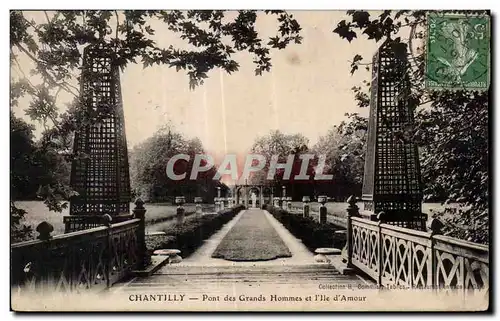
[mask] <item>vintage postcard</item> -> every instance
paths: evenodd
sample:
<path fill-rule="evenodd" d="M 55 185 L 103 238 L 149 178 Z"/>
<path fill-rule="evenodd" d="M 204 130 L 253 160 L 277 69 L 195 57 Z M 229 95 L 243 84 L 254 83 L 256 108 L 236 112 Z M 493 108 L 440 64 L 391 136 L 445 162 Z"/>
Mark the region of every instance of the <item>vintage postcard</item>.
<path fill-rule="evenodd" d="M 490 232 L 489 119 L 491 60 L 491 15 L 489 11 L 363 10 L 338 11 L 234 10 L 92 10 L 36 11 L 10 10 L 10 270 L 11 310 L 18 311 L 487 311 L 490 307 Z"/>

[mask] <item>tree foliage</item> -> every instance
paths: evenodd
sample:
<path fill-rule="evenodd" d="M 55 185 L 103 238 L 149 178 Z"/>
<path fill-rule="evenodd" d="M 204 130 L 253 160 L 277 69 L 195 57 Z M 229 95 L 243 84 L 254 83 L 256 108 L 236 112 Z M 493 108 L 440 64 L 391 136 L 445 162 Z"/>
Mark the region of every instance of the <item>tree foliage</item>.
<path fill-rule="evenodd" d="M 340 199 L 345 199 L 351 195 L 356 195 L 360 197 L 363 180 L 365 147 L 367 128 L 367 119 L 356 114 L 347 114 L 348 120 L 342 122 L 338 125 L 333 126 L 325 135 L 320 137 L 312 150 L 316 154 L 321 154 L 326 155 L 326 167 L 325 174 L 333 174 L 333 181 L 329 184 L 324 184 L 317 187 L 318 193 L 323 194 Z"/>
<path fill-rule="evenodd" d="M 31 227 L 24 225 L 24 220 L 25 211 L 16 207 L 15 201 L 21 200 L 42 199 L 51 211 L 60 211 L 68 205 L 60 200 L 68 199 L 70 191 L 66 188 L 69 182 L 69 175 L 70 169 L 69 162 L 46 142 L 43 138 L 39 141 L 35 142 L 33 132 L 34 128 L 21 119 L 14 116 L 11 111 L 10 120 L 10 185 L 11 203 L 10 207 L 11 213 L 11 238 L 14 240 L 22 240 L 28 238 L 31 233 Z"/>
<path fill-rule="evenodd" d="M 34 21 L 21 11 L 10 11 L 10 58 L 22 76 L 11 83 L 11 107 L 16 105 L 23 96 L 30 101 L 25 113 L 34 121 L 41 122 L 46 128 L 38 150 L 51 156 L 49 163 L 67 162 L 80 155 L 71 155 L 72 132 L 90 120 L 81 103 L 78 83 L 84 46 L 102 44 L 112 49 L 114 62 L 123 69 L 130 63 L 141 63 L 146 67 L 153 65 L 166 65 L 188 74 L 191 89 L 202 82 L 214 68 L 220 68 L 228 73 L 238 71 L 239 64 L 235 57 L 242 52 L 251 53 L 257 76 L 272 67 L 270 56 L 271 50 L 280 50 L 292 43 L 301 43 L 300 25 L 291 14 L 281 11 L 265 11 L 265 14 L 276 17 L 277 26 L 276 35 L 266 39 L 257 33 L 257 11 L 241 10 L 235 13 L 220 10 L 198 11 L 175 11 L 150 10 L 146 11 L 70 11 L 44 12 L 45 22 Z M 447 203 L 459 203 L 459 207 L 450 207 L 441 215 L 447 222 L 448 234 L 479 242 L 488 242 L 488 190 L 489 186 L 488 163 L 488 109 L 490 92 L 473 93 L 460 91 L 452 92 L 447 91 L 429 92 L 424 87 L 425 65 L 425 33 L 426 11 L 388 10 L 375 14 L 365 11 L 347 11 L 348 17 L 334 26 L 333 33 L 350 42 L 363 37 L 378 42 L 385 41 L 397 55 L 408 57 L 410 85 L 405 98 L 416 114 L 416 127 L 413 138 L 420 145 L 423 178 L 427 197 L 437 196 L 446 198 Z M 291 151 L 303 152 L 305 144 L 297 137 L 296 146 L 270 144 L 273 140 L 280 142 L 280 136 L 277 132 L 273 139 L 258 141 L 254 147 L 256 153 L 271 151 L 285 155 Z M 46 178 L 49 187 L 41 190 L 50 206 L 57 208 L 57 199 L 71 194 L 63 180 L 58 176 Z M 187 42 L 186 48 L 162 47 L 155 41 L 154 23 L 160 23 Z M 363 86 L 354 86 L 353 91 L 360 107 L 368 106 L 368 81 Z M 355 72 L 362 66 L 369 70 L 370 64 L 357 52 L 351 62 L 351 73 Z M 58 96 L 62 92 L 70 93 L 75 99 L 65 112 L 61 112 Z M 32 174 L 23 169 L 14 176 L 17 186 L 22 186 L 24 178 Z M 27 70 L 18 62 L 21 55 L 26 57 L 34 64 L 32 70 Z M 348 180 L 357 181 L 356 167 L 359 160 L 346 167 L 352 170 Z M 331 159 L 334 166 L 339 166 L 338 153 L 331 150 Z M 330 139 L 341 141 L 346 134 L 337 135 L 332 133 Z M 27 154 L 34 144 L 19 145 Z M 23 135 L 31 135 L 28 130 L 20 129 L 21 141 Z M 152 168 L 145 174 L 150 175 L 156 170 Z M 15 161 L 23 162 L 23 156 Z"/>
<path fill-rule="evenodd" d="M 454 207 L 449 205 L 442 213 L 437 214 L 446 221 L 446 234 L 477 242 L 488 243 L 488 196 L 489 185 L 488 164 L 488 109 L 490 92 L 446 91 L 429 91 L 424 88 L 425 66 L 425 44 L 423 40 L 425 35 L 426 11 L 393 11 L 387 10 L 373 17 L 366 11 L 348 11 L 348 19 L 340 21 L 334 31 L 338 36 L 349 41 L 361 34 L 375 41 L 386 41 L 398 55 L 408 56 L 410 84 L 405 97 L 408 103 L 416 112 L 416 124 L 413 139 L 420 145 L 423 180 L 425 184 L 426 198 L 445 197 L 445 204 L 455 203 Z M 360 87 L 354 88 L 358 104 L 363 107 L 367 106 L 366 95 Z M 357 54 L 354 58 L 351 66 L 354 73 L 361 64 L 369 67 L 370 63 L 363 63 L 361 55 Z M 466 11 L 456 13 L 488 13 L 484 11 L 479 12 Z"/>
<path fill-rule="evenodd" d="M 190 176 L 193 166 L 193 162 L 196 154 L 204 154 L 204 149 L 199 139 L 189 139 L 169 127 L 166 127 L 161 129 L 154 135 L 132 149 L 130 154 L 131 186 L 133 193 L 147 201 L 155 202 L 162 201 L 173 201 L 176 196 L 185 196 L 188 202 L 193 202 L 194 196 L 200 196 L 204 198 L 206 202 L 211 202 L 216 194 L 216 187 L 220 187 L 226 191 L 226 186 L 217 180 L 213 180 L 216 169 L 214 168 L 206 172 L 201 172 L 197 176 L 196 180 L 190 180 Z M 190 161 L 186 162 L 182 160 L 176 161 L 174 171 L 177 174 L 186 173 L 186 178 L 178 181 L 173 180 L 167 176 L 166 171 L 167 164 L 171 157 L 178 154 L 185 154 L 190 156 Z"/>
<path fill-rule="evenodd" d="M 44 132 L 38 151 L 48 157 L 39 165 L 64 170 L 74 157 L 86 157 L 72 154 L 72 143 L 74 131 L 98 120 L 92 118 L 81 99 L 86 95 L 80 91 L 79 83 L 81 71 L 83 48 L 90 46 L 101 46 L 109 49 L 114 63 L 123 70 L 129 63 L 142 63 L 145 68 L 154 65 L 165 65 L 188 74 L 191 89 L 202 83 L 212 69 L 219 68 L 231 74 L 239 69 L 239 64 L 235 57 L 243 51 L 252 54 L 256 76 L 272 68 L 270 54 L 273 49 L 280 50 L 293 43 L 300 43 L 302 39 L 299 34 L 301 27 L 292 15 L 284 11 L 274 10 L 265 11 L 266 15 L 276 18 L 275 36 L 265 38 L 257 33 L 257 12 L 253 10 L 242 10 L 235 12 L 219 10 L 192 10 L 186 11 L 142 10 L 109 11 L 95 10 L 67 10 L 51 12 L 40 12 L 42 19 L 32 19 L 29 11 L 10 11 L 10 60 L 20 76 L 16 79 L 11 77 L 11 108 L 17 106 L 22 98 L 28 101 L 28 107 L 24 110 L 31 120 L 43 124 Z M 42 178 L 31 174 L 32 169 L 25 168 L 21 166 L 18 173 L 10 173 L 16 184 L 16 197 L 33 197 L 33 190 L 21 190 L 23 184 L 30 181 L 39 186 L 37 196 L 43 198 L 50 209 L 59 210 L 68 205 L 63 201 L 75 193 L 68 187 L 69 173 Z M 185 41 L 185 46 L 181 48 L 160 46 L 155 39 L 156 31 L 153 25 L 161 25 Z M 33 168 L 36 161 L 24 159 L 34 156 L 27 149 L 11 168 L 23 162 Z M 74 99 L 64 111 L 59 97 L 62 91 Z M 21 212 L 11 211 L 13 217 Z M 26 149 L 33 147 L 27 143 Z"/>
<path fill-rule="evenodd" d="M 251 149 L 252 154 L 263 155 L 266 160 L 266 164 L 263 170 L 255 173 L 250 179 L 251 183 L 258 184 L 262 184 L 274 187 L 275 195 L 279 196 L 282 186 L 286 186 L 288 195 L 292 197 L 306 195 L 310 193 L 304 185 L 313 181 L 312 177 L 308 180 L 294 180 L 294 177 L 300 173 L 302 161 L 299 155 L 309 153 L 309 141 L 306 137 L 299 133 L 293 134 L 285 134 L 278 130 L 275 130 L 266 135 L 256 139 Z M 267 179 L 271 159 L 274 154 L 278 157 L 278 163 L 282 164 L 286 163 L 289 155 L 294 155 L 291 173 L 289 179 L 284 180 L 284 170 L 278 168 L 272 180 Z M 310 160 L 306 173 L 308 175 L 314 175 L 314 170 L 315 160 Z"/>
<path fill-rule="evenodd" d="M 257 12 L 253 10 L 241 10 L 236 13 L 220 10 L 211 10 L 167 11 L 163 10 L 87 11 L 58 11 L 54 13 L 44 12 L 46 20 L 43 24 L 25 17 L 26 13 L 21 11 L 10 11 L 11 58 L 15 63 L 17 55 L 23 54 L 29 57 L 35 65 L 33 72 L 43 79 L 43 86 L 31 86 L 31 94 L 37 94 L 36 104 L 44 104 L 49 114 L 57 95 L 52 95 L 53 90 L 64 90 L 76 96 L 78 90 L 70 81 L 78 74 L 82 59 L 82 48 L 91 45 L 103 45 L 111 49 L 114 63 L 123 68 L 129 63 L 141 62 L 146 67 L 153 65 L 166 65 L 188 73 L 191 87 L 201 84 L 209 71 L 215 68 L 221 68 L 229 73 L 237 71 L 240 64 L 233 58 L 237 52 L 247 52 L 252 55 L 256 74 L 271 70 L 270 50 L 275 49 L 282 49 L 291 43 L 300 43 L 302 39 L 299 34 L 301 27 L 291 14 L 283 11 L 264 11 L 268 15 L 275 16 L 277 21 L 276 35 L 267 39 L 261 38 L 256 30 Z M 169 47 L 163 48 L 155 40 L 156 30 L 151 26 L 159 22 L 186 42 L 188 49 Z"/>

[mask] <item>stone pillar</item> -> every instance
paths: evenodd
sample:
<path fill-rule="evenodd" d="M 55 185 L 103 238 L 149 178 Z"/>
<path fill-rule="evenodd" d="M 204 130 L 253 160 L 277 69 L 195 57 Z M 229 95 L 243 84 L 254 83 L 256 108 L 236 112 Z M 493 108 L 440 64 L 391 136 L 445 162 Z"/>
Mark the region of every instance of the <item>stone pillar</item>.
<path fill-rule="evenodd" d="M 176 215 L 177 223 L 179 224 L 183 224 L 184 222 L 185 214 L 185 210 L 183 207 L 184 202 L 185 204 L 185 200 L 184 196 L 179 196 L 175 198 L 175 203 L 178 205 Z"/>
<path fill-rule="evenodd" d="M 345 259 L 348 268 L 353 268 L 352 259 L 352 245 L 353 247 L 352 240 L 352 217 L 359 217 L 359 209 L 356 204 L 356 200 L 355 196 L 351 195 L 347 200 L 348 204 L 347 211 L 347 237 L 346 235 L 347 240 L 345 248 L 345 252 L 347 257 Z"/>
<path fill-rule="evenodd" d="M 221 200 L 221 210 L 223 210 L 227 208 L 227 199 L 226 197 L 222 197 Z"/>
<path fill-rule="evenodd" d="M 280 198 L 278 197 L 274 197 L 273 200 L 273 206 L 276 207 L 280 207 Z"/>
<path fill-rule="evenodd" d="M 281 207 L 284 211 L 285 210 L 287 209 L 287 201 L 286 197 L 281 197 Z"/>
<path fill-rule="evenodd" d="M 221 210 L 222 210 L 221 201 L 221 189 L 218 185 L 217 190 L 217 198 L 215 200 L 215 211 L 218 212 Z"/>
<path fill-rule="evenodd" d="M 259 188 L 259 208 L 261 208 L 262 210 L 264 203 L 263 187 L 261 185 Z"/>
<path fill-rule="evenodd" d="M 201 204 L 203 200 L 202 197 L 196 197 L 195 196 L 194 201 L 196 205 L 196 213 L 197 217 L 203 216 L 202 215 L 202 209 Z"/>
<path fill-rule="evenodd" d="M 244 204 L 245 208 L 248 208 L 248 189 L 246 184 L 244 187 Z"/>
<path fill-rule="evenodd" d="M 309 217 L 310 207 L 309 203 L 310 201 L 310 197 L 308 196 L 304 196 L 302 197 L 303 207 L 303 217 Z"/>
<path fill-rule="evenodd" d="M 286 205 L 287 205 L 286 207 L 288 212 L 291 212 L 292 210 L 292 197 L 288 197 L 286 198 L 287 200 Z"/>
<path fill-rule="evenodd" d="M 218 212 L 219 210 L 219 198 L 217 197 L 214 198 L 215 212 Z"/>
<path fill-rule="evenodd" d="M 140 219 L 139 226 L 137 230 L 137 253 L 139 260 L 138 268 L 143 269 L 150 264 L 150 257 L 147 252 L 145 237 L 146 233 L 145 232 L 145 217 L 146 209 L 143 207 L 144 203 L 139 197 L 135 202 L 135 207 L 133 210 L 134 217 Z M 108 224 L 112 224 L 110 219 Z"/>
<path fill-rule="evenodd" d="M 286 200 L 287 202 L 286 197 L 286 187 L 284 184 L 282 187 L 281 207 L 284 211 L 285 210 L 287 209 Z"/>
<path fill-rule="evenodd" d="M 326 196 L 318 196 L 318 201 L 321 205 L 319 209 L 319 223 L 321 224 L 325 224 L 327 221 L 327 209 L 325 205 L 327 198 Z"/>

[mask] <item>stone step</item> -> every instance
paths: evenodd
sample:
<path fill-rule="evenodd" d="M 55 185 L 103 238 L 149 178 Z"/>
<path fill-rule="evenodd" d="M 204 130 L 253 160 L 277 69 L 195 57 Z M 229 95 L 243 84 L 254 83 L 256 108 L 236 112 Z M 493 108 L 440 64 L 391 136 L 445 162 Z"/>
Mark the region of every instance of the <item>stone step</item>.
<path fill-rule="evenodd" d="M 167 291 L 171 293 L 199 293 L 199 290 L 217 292 L 233 288 L 248 287 L 280 287 L 284 286 L 292 288 L 311 287 L 315 288 L 322 284 L 334 284 L 341 285 L 365 283 L 362 279 L 352 275 L 348 276 L 341 274 L 329 264 L 312 264 L 310 265 L 282 266 L 222 266 L 218 267 L 208 266 L 185 266 L 173 265 L 164 270 L 170 273 L 156 274 L 146 278 L 137 278 L 121 288 L 121 291 L 130 292 L 140 292 L 144 290 L 155 291 Z"/>
<path fill-rule="evenodd" d="M 251 273 L 262 274 L 289 273 L 319 272 L 336 273 L 339 273 L 333 266 L 326 264 L 311 264 L 289 265 L 258 265 L 252 266 L 247 264 L 237 265 L 239 264 L 231 265 L 210 266 L 194 265 L 185 265 L 181 264 L 168 265 L 154 276 L 163 275 L 183 275 L 206 274 L 226 274 L 237 273 L 241 274 L 244 273 L 253 274 Z"/>

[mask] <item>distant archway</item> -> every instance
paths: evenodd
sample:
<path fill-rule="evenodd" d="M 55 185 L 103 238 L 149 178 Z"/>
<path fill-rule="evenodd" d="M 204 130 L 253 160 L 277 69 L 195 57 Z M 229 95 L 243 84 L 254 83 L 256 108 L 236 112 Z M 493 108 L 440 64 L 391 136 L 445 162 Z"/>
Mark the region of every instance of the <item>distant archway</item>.
<path fill-rule="evenodd" d="M 268 202 L 271 202 L 273 197 L 272 189 L 270 187 L 258 184 L 247 184 L 243 185 L 236 185 L 234 188 L 234 193 L 237 204 L 243 204 L 247 209 L 251 198 L 252 192 L 255 192 L 257 197 L 257 207 L 261 208 L 265 204 L 264 199 L 265 201 L 265 195 L 268 195 Z"/>

